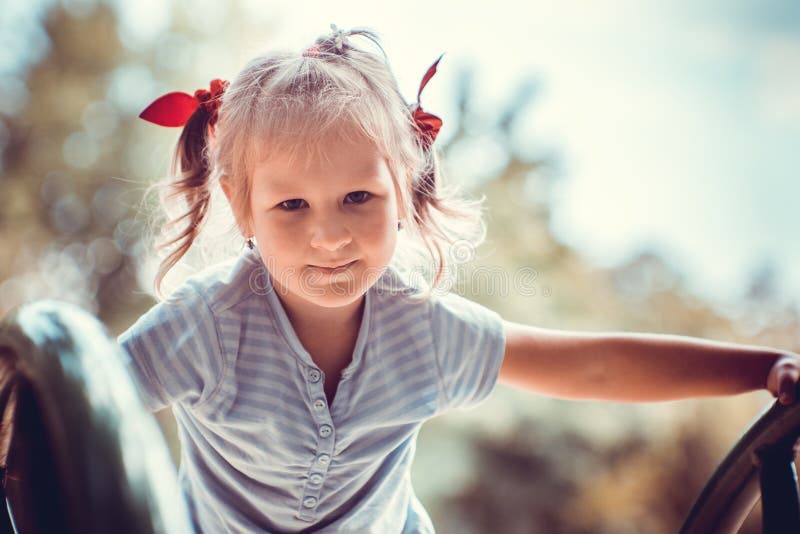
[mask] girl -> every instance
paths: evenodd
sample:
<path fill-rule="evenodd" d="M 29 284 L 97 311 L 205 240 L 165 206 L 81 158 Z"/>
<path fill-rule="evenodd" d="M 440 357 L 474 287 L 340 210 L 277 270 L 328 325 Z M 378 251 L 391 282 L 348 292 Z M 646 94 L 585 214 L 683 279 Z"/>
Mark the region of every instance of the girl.
<path fill-rule="evenodd" d="M 495 312 L 454 294 L 435 292 L 448 265 L 447 247 L 469 239 L 476 246 L 485 235 L 479 206 L 442 187 L 434 144 L 442 120 L 420 109 L 419 94 L 435 72 L 436 62 L 425 75 L 413 107 L 405 104 L 385 58 L 359 42 L 383 52 L 376 34 L 366 30 L 343 31 L 334 29 L 301 53 L 279 53 L 252 59 L 231 84 L 215 79 L 209 91 L 165 94 L 143 112 L 142 118 L 167 126 L 184 126 L 175 154 L 173 195 L 183 200 L 185 211 L 170 224 L 179 231 L 155 281 L 157 290 L 165 274 L 191 246 L 209 210 L 210 186 L 218 180 L 247 246 L 237 258 L 197 273 L 118 338 L 149 410 L 173 407 L 183 451 L 179 479 L 197 532 L 286 532 L 431 533 L 434 527 L 411 487 L 409 472 L 421 423 L 453 408 L 471 408 L 487 398 L 498 380 L 559 397 L 638 401 L 729 394 L 764 388 L 792 403 L 800 369 L 797 353 L 664 335 L 552 331 L 505 321 Z M 410 282 L 402 242 L 420 244 L 434 268 L 433 284 Z"/>

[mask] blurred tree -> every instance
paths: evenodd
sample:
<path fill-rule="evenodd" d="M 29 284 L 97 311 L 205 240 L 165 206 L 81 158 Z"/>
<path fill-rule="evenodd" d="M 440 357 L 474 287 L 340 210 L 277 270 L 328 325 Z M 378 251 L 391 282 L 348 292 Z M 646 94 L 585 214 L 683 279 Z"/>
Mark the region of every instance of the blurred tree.
<path fill-rule="evenodd" d="M 659 431 L 656 407 L 551 401 L 500 387 L 495 395 L 509 393 L 504 402 L 487 402 L 464 418 L 464 425 L 456 429 L 437 419 L 427 424 L 434 428 L 440 425 L 472 444 L 473 470 L 470 483 L 433 507 L 434 521 L 445 532 L 572 533 L 595 532 L 675 532 L 722 454 L 763 404 L 757 398 L 714 401 L 684 401 L 668 408 L 675 426 Z M 653 249 L 645 249 L 622 265 L 606 270 L 591 269 L 573 250 L 556 241 L 550 226 L 550 190 L 557 177 L 557 157 L 551 154 L 533 158 L 515 145 L 514 117 L 521 115 L 530 99 L 518 99 L 500 113 L 496 128 L 480 139 L 502 139 L 504 166 L 478 181 L 474 192 L 487 195 L 489 223 L 487 243 L 462 275 L 454 290 L 498 310 L 506 319 L 560 329 L 661 332 L 759 344 L 752 331 L 748 337 L 732 321 L 686 290 L 683 276 Z M 464 73 L 458 86 L 459 128 L 443 149 L 445 158 L 461 155 L 460 145 L 474 146 L 476 136 L 468 125 L 479 122 L 470 84 L 474 74 Z M 509 432 L 494 434 L 476 429 L 482 422 L 497 419 L 514 404 L 547 404 L 546 409 L 517 410 L 528 415 L 517 419 Z M 587 420 L 604 414 L 610 420 L 628 421 L 612 438 L 592 442 Z M 772 273 L 764 269 L 749 293 L 769 299 Z M 800 332 L 796 317 L 783 312 L 782 332 Z M 535 84 L 526 80 L 519 93 L 533 96 Z M 420 436 L 420 453 L 424 455 L 427 433 Z M 798 343 L 773 345 L 790 348 Z M 749 313 L 742 320 L 753 320 Z"/>
<path fill-rule="evenodd" d="M 128 119 L 105 98 L 110 73 L 126 56 L 116 35 L 114 13 L 102 4 L 79 17 L 56 5 L 47 12 L 43 25 L 49 44 L 46 55 L 22 75 L 28 90 L 28 100 L 15 115 L 1 117 L 9 127 L 9 138 L 4 155 L 3 179 L 0 183 L 0 242 L 3 248 L 0 264 L 0 314 L 24 301 L 39 298 L 59 298 L 76 302 L 96 313 L 105 321 L 111 321 L 131 306 L 138 306 L 142 299 L 136 296 L 136 261 L 141 231 L 131 218 L 125 183 L 113 178 L 119 171 L 118 155 L 121 147 L 130 141 Z"/>

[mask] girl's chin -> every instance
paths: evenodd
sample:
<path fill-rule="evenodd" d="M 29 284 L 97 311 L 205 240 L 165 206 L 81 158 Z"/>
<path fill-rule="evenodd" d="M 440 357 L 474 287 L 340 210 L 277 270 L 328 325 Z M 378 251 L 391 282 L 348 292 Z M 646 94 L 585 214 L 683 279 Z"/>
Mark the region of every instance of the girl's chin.
<path fill-rule="evenodd" d="M 333 308 L 346 306 L 356 301 L 364 295 L 364 291 L 360 291 L 351 287 L 342 287 L 332 286 L 328 288 L 319 288 L 315 291 L 306 291 L 300 295 L 307 301 L 319 306 Z"/>

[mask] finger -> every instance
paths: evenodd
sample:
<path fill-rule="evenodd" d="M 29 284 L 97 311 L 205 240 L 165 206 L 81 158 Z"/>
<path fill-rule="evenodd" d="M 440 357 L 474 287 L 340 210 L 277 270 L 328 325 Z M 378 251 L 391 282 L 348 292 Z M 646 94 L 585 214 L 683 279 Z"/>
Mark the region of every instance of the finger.
<path fill-rule="evenodd" d="M 795 368 L 790 370 L 787 370 L 780 373 L 778 379 L 778 391 L 780 402 L 783 404 L 792 404 L 795 400 L 795 395 L 796 385 L 798 381 L 798 372 Z"/>

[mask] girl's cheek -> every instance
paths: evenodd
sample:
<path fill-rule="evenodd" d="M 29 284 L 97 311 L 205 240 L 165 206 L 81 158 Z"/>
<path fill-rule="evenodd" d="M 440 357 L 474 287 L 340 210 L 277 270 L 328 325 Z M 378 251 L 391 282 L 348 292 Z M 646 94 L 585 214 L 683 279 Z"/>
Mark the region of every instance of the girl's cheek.
<path fill-rule="evenodd" d="M 302 221 L 290 213 L 271 212 L 259 218 L 256 223 L 262 232 L 268 233 L 273 235 L 277 235 L 285 233 L 290 233 L 294 229 L 299 228 Z"/>
<path fill-rule="evenodd" d="M 254 220 L 254 232 L 259 238 L 269 244 L 270 247 L 283 247 L 287 242 L 296 241 L 301 233 L 299 226 L 288 221 L 281 221 L 271 217 Z"/>
<path fill-rule="evenodd" d="M 365 234 L 371 236 L 381 236 L 389 233 L 389 230 L 396 229 L 397 222 L 392 220 L 393 218 L 384 213 L 374 213 L 361 224 L 357 225 L 357 232 L 363 235 Z"/>

